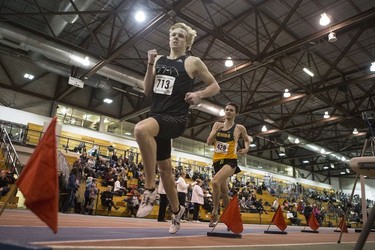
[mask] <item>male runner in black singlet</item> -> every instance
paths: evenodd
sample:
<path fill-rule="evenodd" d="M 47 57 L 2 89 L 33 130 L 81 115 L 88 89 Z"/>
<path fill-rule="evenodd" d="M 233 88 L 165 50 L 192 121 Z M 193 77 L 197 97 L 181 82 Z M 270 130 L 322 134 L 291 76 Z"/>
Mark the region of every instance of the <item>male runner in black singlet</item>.
<path fill-rule="evenodd" d="M 155 183 L 155 167 L 158 163 L 163 184 L 173 213 L 172 218 L 172 224 L 170 227 L 169 232 L 173 234 L 179 230 L 181 217 L 184 213 L 185 208 L 179 205 L 174 178 L 172 174 L 171 155 L 171 139 L 179 137 L 186 129 L 188 112 L 189 106 L 199 104 L 201 98 L 205 98 L 217 94 L 220 90 L 218 83 L 202 61 L 197 57 L 186 55 L 186 51 L 190 49 L 196 35 L 196 31 L 192 29 L 184 23 L 176 23 L 170 29 L 170 38 L 169 40 L 170 52 L 169 56 L 165 56 L 157 55 L 157 50 L 152 50 L 148 51 L 148 64 L 146 74 L 144 80 L 144 90 L 146 95 L 151 97 L 151 102 L 150 117 L 138 123 L 135 127 L 134 133 L 141 152 L 144 164 L 145 178 L 145 190 L 140 207 L 137 214 L 138 217 L 144 217 L 151 213 L 156 196 Z M 195 77 L 199 77 L 202 81 L 208 85 L 205 89 L 193 92 L 193 83 Z"/>

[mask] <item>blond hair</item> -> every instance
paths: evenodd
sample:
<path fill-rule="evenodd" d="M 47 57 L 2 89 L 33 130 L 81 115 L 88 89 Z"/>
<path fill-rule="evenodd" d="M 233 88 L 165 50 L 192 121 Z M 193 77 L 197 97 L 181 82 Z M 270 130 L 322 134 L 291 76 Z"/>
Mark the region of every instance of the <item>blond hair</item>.
<path fill-rule="evenodd" d="M 187 50 L 190 50 L 193 44 L 195 37 L 197 36 L 197 32 L 194 30 L 189 26 L 184 23 L 175 23 L 170 29 L 169 31 L 171 32 L 176 29 L 179 28 L 184 29 L 187 33 L 186 41 L 187 45 Z"/>

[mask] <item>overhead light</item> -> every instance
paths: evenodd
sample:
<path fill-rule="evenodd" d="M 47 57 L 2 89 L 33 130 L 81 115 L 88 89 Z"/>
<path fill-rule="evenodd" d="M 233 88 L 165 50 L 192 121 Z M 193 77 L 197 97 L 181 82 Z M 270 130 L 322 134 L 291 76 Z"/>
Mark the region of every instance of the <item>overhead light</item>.
<path fill-rule="evenodd" d="M 345 171 L 341 171 L 340 174 L 343 174 L 341 175 L 345 174 Z"/>
<path fill-rule="evenodd" d="M 328 166 L 324 166 L 323 169 L 329 169 L 329 167 Z"/>
<path fill-rule="evenodd" d="M 328 42 L 331 42 L 332 43 L 337 41 L 337 38 L 335 33 L 334 32 L 330 32 L 328 35 Z"/>
<path fill-rule="evenodd" d="M 307 160 L 303 160 L 303 164 L 304 162 L 306 164 L 310 162 Z"/>
<path fill-rule="evenodd" d="M 352 133 L 355 135 L 359 133 L 358 132 L 357 128 L 354 128 Z"/>
<path fill-rule="evenodd" d="M 350 173 L 350 169 L 348 168 L 346 168 L 346 172 L 349 173 Z"/>
<path fill-rule="evenodd" d="M 325 154 L 325 152 L 326 152 L 324 148 L 321 148 L 320 152 L 321 154 Z"/>
<path fill-rule="evenodd" d="M 248 146 L 252 147 L 256 147 L 256 144 L 254 143 L 252 143 Z"/>
<path fill-rule="evenodd" d="M 291 95 L 291 94 L 288 89 L 285 89 L 284 92 L 283 97 L 286 98 L 290 97 Z"/>
<path fill-rule="evenodd" d="M 303 71 L 307 74 L 312 77 L 314 77 L 314 73 L 307 68 L 305 68 L 307 67 L 303 68 Z"/>
<path fill-rule="evenodd" d="M 325 13 L 325 12 L 321 14 L 321 17 L 319 23 L 320 25 L 325 26 L 329 24 L 331 20 L 330 19 L 328 15 Z"/>
<path fill-rule="evenodd" d="M 131 132 L 125 132 L 125 135 L 130 136 L 131 134 Z"/>
<path fill-rule="evenodd" d="M 329 111 L 325 111 L 323 118 L 327 119 L 331 117 L 330 116 L 328 112 Z"/>
<path fill-rule="evenodd" d="M 85 67 L 89 66 L 90 65 L 90 61 L 88 56 L 82 57 L 78 55 L 73 54 L 71 55 L 70 56 L 71 59 Z"/>
<path fill-rule="evenodd" d="M 343 155 L 341 158 L 341 161 L 345 162 L 346 160 L 346 159 Z"/>
<path fill-rule="evenodd" d="M 225 110 L 223 109 L 222 108 L 219 112 L 219 116 L 225 116 Z"/>
<path fill-rule="evenodd" d="M 232 67 L 233 66 L 233 62 L 231 58 L 232 57 L 227 57 L 227 60 L 225 62 L 225 66 L 228 67 Z"/>
<path fill-rule="evenodd" d="M 299 144 L 300 142 L 300 141 L 297 137 L 295 140 L 295 144 Z"/>
<path fill-rule="evenodd" d="M 371 64 L 370 71 L 374 72 L 375 70 L 375 62 L 372 62 Z"/>
<path fill-rule="evenodd" d="M 141 22 L 145 21 L 146 17 L 144 12 L 142 10 L 138 10 L 140 11 L 137 11 L 135 15 L 135 19 L 137 22 Z"/>
<path fill-rule="evenodd" d="M 284 147 L 280 147 L 280 149 L 279 156 L 284 157 L 282 156 L 286 156 L 285 149 Z"/>
<path fill-rule="evenodd" d="M 333 163 L 331 163 L 330 166 L 333 170 L 335 167 Z"/>
<path fill-rule="evenodd" d="M 34 75 L 27 73 L 25 73 L 24 76 L 24 78 L 31 80 L 35 79 L 34 78 Z"/>
<path fill-rule="evenodd" d="M 271 124 L 275 123 L 272 119 L 266 118 L 264 121 L 268 123 L 273 123 Z"/>
<path fill-rule="evenodd" d="M 62 114 L 66 114 L 67 112 L 67 108 L 63 107 L 60 111 Z"/>
<path fill-rule="evenodd" d="M 262 132 L 266 132 L 267 130 L 267 128 L 264 124 L 261 129 Z"/>
<path fill-rule="evenodd" d="M 108 104 L 110 104 L 114 101 L 112 99 L 106 98 L 102 101 Z"/>

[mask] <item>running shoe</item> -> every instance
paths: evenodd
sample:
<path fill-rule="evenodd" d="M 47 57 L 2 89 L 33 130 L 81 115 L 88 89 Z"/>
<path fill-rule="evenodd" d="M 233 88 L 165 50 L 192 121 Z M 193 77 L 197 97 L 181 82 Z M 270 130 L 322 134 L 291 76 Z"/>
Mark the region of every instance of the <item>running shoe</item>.
<path fill-rule="evenodd" d="M 145 190 L 143 194 L 142 200 L 136 215 L 138 217 L 145 217 L 151 213 L 152 212 L 154 203 L 156 199 L 157 193 L 157 191 L 156 188 L 153 192 L 149 190 Z"/>
<path fill-rule="evenodd" d="M 185 210 L 185 207 L 181 206 L 180 207 L 180 211 L 176 214 L 172 213 L 172 223 L 169 229 L 169 233 L 174 234 L 180 229 L 180 225 L 181 219 L 184 214 Z"/>
<path fill-rule="evenodd" d="M 219 218 L 218 214 L 212 214 L 211 217 L 209 225 L 209 227 L 214 227 L 218 224 L 219 220 Z"/>

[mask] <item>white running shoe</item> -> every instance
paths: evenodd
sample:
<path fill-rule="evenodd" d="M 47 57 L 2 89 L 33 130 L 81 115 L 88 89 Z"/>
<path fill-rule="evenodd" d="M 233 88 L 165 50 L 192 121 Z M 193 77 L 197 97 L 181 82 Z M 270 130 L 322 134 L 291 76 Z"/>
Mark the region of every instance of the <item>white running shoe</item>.
<path fill-rule="evenodd" d="M 169 233 L 174 234 L 180 229 L 180 223 L 181 219 L 184 214 L 185 210 L 185 207 L 181 206 L 180 207 L 180 211 L 176 214 L 172 213 L 172 223 L 169 229 Z"/>
<path fill-rule="evenodd" d="M 152 212 L 154 203 L 156 199 L 157 194 L 157 190 L 156 189 L 152 192 L 149 190 L 145 190 L 142 197 L 142 201 L 141 202 L 138 210 L 136 216 L 139 217 L 145 217 L 151 213 Z"/>
<path fill-rule="evenodd" d="M 219 219 L 219 215 L 217 214 L 212 214 L 211 217 L 209 225 L 209 227 L 216 227 L 217 223 L 218 225 Z"/>

